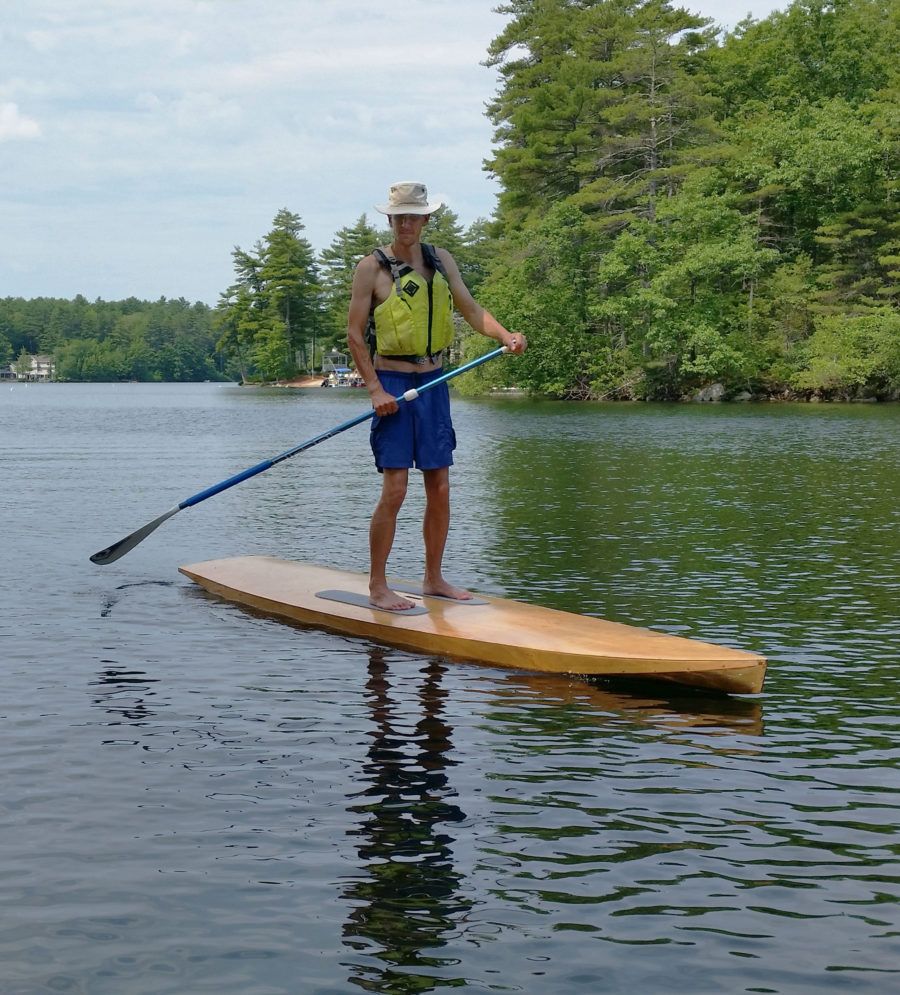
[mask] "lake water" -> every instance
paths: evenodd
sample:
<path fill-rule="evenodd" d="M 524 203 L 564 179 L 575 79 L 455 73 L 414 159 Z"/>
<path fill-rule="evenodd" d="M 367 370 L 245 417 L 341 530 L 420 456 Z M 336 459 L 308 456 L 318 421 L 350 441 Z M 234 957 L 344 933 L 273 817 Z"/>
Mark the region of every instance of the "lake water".
<path fill-rule="evenodd" d="M 364 427 L 356 428 L 172 519 L 119 562 L 100 569 L 87 557 L 202 489 L 355 415 L 367 401 L 356 395 L 215 385 L 4 385 L 0 386 L 0 759 L 4 778 L 0 806 L 0 990 L 9 993 L 413 993 L 453 987 L 478 992 L 892 992 L 900 985 L 900 507 L 899 406 L 648 406 L 545 403 L 515 399 L 455 400 L 459 450 L 447 574 L 472 588 L 760 651 L 771 660 L 763 696 L 734 700 L 653 688 L 626 689 L 445 661 L 279 623 L 211 598 L 177 573 L 178 564 L 255 552 L 363 569 L 368 515 L 378 493 Z M 418 574 L 421 491 L 415 479 L 391 565 L 398 574 Z"/>

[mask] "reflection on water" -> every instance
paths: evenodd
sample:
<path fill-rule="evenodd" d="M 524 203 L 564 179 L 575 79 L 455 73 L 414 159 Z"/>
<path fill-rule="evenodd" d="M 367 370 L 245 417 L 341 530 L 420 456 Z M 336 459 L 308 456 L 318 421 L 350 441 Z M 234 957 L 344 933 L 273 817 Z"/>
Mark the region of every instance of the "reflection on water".
<path fill-rule="evenodd" d="M 540 680 L 524 698 L 516 681 L 487 708 L 484 720 L 498 743 L 491 779 L 492 833 L 484 836 L 475 879 L 491 880 L 501 901 L 487 922 L 502 935 L 517 927 L 511 908 L 544 924 L 532 938 L 531 952 L 555 960 L 566 935 L 602 944 L 593 954 L 597 965 L 613 965 L 622 946 L 651 946 L 667 950 L 643 964 L 651 991 L 819 990 L 852 975 L 854 990 L 887 991 L 886 976 L 900 974 L 897 907 L 900 859 L 892 842 L 900 829 L 900 788 L 891 747 L 886 753 L 866 727 L 845 731 L 837 753 L 828 735 L 799 735 L 788 716 L 776 714 L 773 733 L 762 737 L 754 702 L 738 710 L 683 712 L 650 699 L 626 701 L 590 690 L 549 688 L 553 698 L 539 696 Z M 869 773 L 839 753 L 866 747 L 874 752 Z M 791 959 L 790 950 L 803 950 L 803 957 Z"/>
<path fill-rule="evenodd" d="M 643 681 L 617 681 L 608 683 L 598 678 L 568 678 L 564 676 L 517 674 L 506 678 L 513 686 L 512 696 L 518 700 L 526 686 L 532 694 L 563 703 L 569 708 L 577 707 L 588 720 L 602 722 L 615 715 L 626 716 L 630 721 L 643 722 L 675 729 L 697 729 L 712 735 L 740 732 L 756 736 L 762 735 L 764 701 L 682 690 L 666 684 Z"/>
<path fill-rule="evenodd" d="M 765 694 L 749 701 L 687 693 L 671 685 L 605 683 L 468 666 L 278 622 L 199 592 L 176 574 L 177 564 L 236 554 L 271 554 L 352 567 L 358 564 L 377 487 L 364 433 L 348 434 L 175 518 L 124 559 L 100 571 L 86 556 L 192 492 L 359 413 L 359 399 L 203 385 L 62 385 L 0 395 L 0 514 L 9 521 L 0 576 L 0 757 L 5 775 L 0 820 L 7 846 L 0 857 L 0 988 L 22 995 L 61 991 L 138 995 L 423 992 L 454 986 L 476 991 L 704 993 L 893 992 L 900 963 L 900 612 L 900 409 L 571 405 L 497 401 L 457 401 L 459 452 L 447 572 L 473 588 L 758 650 L 771 658 Z M 399 531 L 393 570 L 412 576 L 422 567 L 418 488 Z"/>
<path fill-rule="evenodd" d="M 170 581 L 156 581 L 154 580 L 118 585 L 116 590 L 117 592 L 136 587 L 143 586 L 148 584 L 166 587 L 171 587 L 174 582 Z M 121 595 L 117 593 L 107 598 L 106 602 L 100 613 L 102 617 L 107 617 L 111 612 L 120 599 Z"/>
<path fill-rule="evenodd" d="M 104 709 L 110 717 L 105 723 L 111 727 L 122 725 L 145 726 L 154 716 L 159 706 L 154 707 L 152 700 L 156 694 L 152 687 L 159 681 L 142 671 L 126 669 L 109 660 L 103 660 L 106 668 L 99 673 L 96 680 L 89 682 L 92 691 L 94 704 Z"/>
<path fill-rule="evenodd" d="M 344 930 L 345 941 L 350 948 L 370 955 L 369 966 L 355 962 L 349 980 L 372 992 L 418 992 L 429 990 L 435 978 L 422 970 L 450 966 L 454 961 L 436 953 L 472 904 L 462 897 L 461 877 L 454 867 L 452 825 L 466 821 L 446 772 L 457 762 L 450 757 L 452 729 L 442 715 L 447 692 L 441 684 L 447 666 L 435 658 L 425 663 L 412 711 L 392 695 L 391 678 L 383 649 L 370 649 L 366 700 L 371 712 L 371 740 L 362 774 L 367 786 L 352 799 L 348 810 L 364 819 L 351 833 L 363 874 L 344 890 L 344 898 L 354 906 Z M 398 678 L 408 685 L 409 677 Z"/>

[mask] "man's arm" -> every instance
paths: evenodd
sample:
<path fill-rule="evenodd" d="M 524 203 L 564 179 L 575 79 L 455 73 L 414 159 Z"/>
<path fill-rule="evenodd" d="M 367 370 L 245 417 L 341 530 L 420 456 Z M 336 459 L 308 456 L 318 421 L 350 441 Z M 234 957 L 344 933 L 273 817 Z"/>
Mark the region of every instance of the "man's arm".
<path fill-rule="evenodd" d="M 379 265 L 371 254 L 360 261 L 354 274 L 348 316 L 348 327 L 347 331 L 348 345 L 356 368 L 363 380 L 369 393 L 375 413 L 381 416 L 393 413 L 399 408 L 394 398 L 383 389 L 373 364 L 365 338 L 365 331 L 370 313 Z"/>
<path fill-rule="evenodd" d="M 507 348 L 510 352 L 519 353 L 525 352 L 527 341 L 523 334 L 510 332 L 488 311 L 475 301 L 462 279 L 456 263 L 451 254 L 446 250 L 438 248 L 437 251 L 446 271 L 446 275 L 455 306 L 466 321 L 473 329 L 488 337 L 495 339 Z"/>

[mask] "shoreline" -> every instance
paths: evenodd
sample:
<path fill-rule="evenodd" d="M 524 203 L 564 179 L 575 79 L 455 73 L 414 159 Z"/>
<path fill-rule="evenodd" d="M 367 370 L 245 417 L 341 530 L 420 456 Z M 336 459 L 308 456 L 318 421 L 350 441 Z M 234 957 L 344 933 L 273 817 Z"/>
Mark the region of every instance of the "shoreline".
<path fill-rule="evenodd" d="M 816 392 L 806 396 L 790 391 L 751 394 L 748 390 L 724 397 L 718 392 L 708 393 L 706 389 L 679 398 L 649 399 L 626 396 L 578 397 L 561 398 L 530 392 L 520 388 L 497 387 L 475 396 L 522 398 L 549 400 L 603 403 L 715 404 L 770 404 L 853 405 L 864 404 L 887 405 L 900 403 L 900 392 L 892 392 L 887 396 L 848 396 L 842 393 L 831 396 L 823 392 Z M 176 381 L 46 380 L 34 381 L 0 380 L 0 384 L 6 385 L 10 388 L 60 384 L 117 384 L 121 385 L 143 383 L 197 383 L 206 382 L 229 383 L 246 388 L 321 389 L 323 380 L 322 376 L 306 377 L 260 383 L 230 380 L 214 381 Z"/>

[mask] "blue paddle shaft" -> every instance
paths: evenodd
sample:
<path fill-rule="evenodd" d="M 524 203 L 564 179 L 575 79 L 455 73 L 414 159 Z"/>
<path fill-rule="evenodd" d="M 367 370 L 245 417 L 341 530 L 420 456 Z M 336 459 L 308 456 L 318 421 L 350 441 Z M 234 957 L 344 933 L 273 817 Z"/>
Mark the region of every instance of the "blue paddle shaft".
<path fill-rule="evenodd" d="M 287 459 L 374 417 L 374 410 L 369 410 L 270 459 L 264 461 L 187 498 L 178 505 L 179 510 L 193 506 L 223 491 L 265 471 Z M 394 399 L 397 403 L 413 401 L 423 392 L 466 372 L 508 351 L 504 345 L 496 349 L 428 382 L 420 387 L 406 392 Z"/>
<path fill-rule="evenodd" d="M 273 458 L 260 463 L 220 482 L 186 499 L 163 515 L 90 557 L 91 561 L 99 565 L 108 565 L 123 556 L 146 538 L 161 525 L 180 510 L 197 504 L 221 492 L 269 469 L 273 466 L 342 432 L 373 417 L 375 410 L 370 410 Z M 462 366 L 396 398 L 397 403 L 410 402 L 426 390 L 463 373 L 507 351 L 504 345 Z"/>

